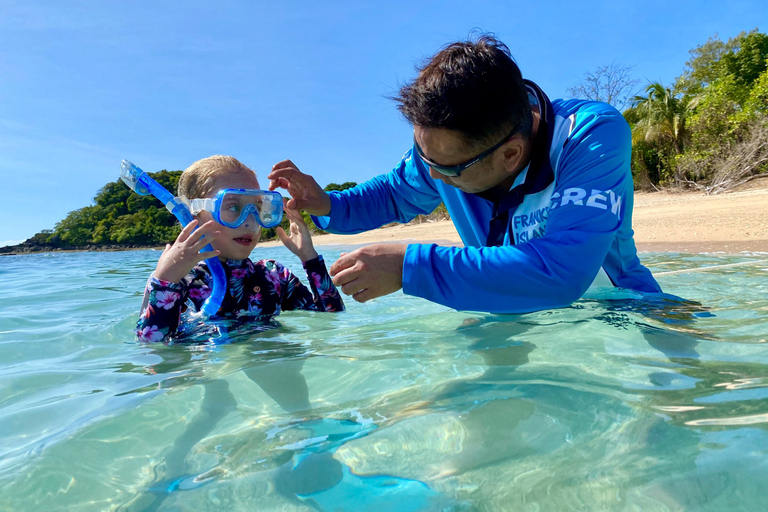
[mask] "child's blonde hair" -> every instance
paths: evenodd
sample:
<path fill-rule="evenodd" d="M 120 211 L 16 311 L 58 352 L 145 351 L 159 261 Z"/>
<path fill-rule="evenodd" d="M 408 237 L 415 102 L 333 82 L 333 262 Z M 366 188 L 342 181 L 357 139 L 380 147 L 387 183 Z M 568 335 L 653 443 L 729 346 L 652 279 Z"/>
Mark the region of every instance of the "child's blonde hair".
<path fill-rule="evenodd" d="M 188 199 L 203 198 L 212 194 L 215 180 L 219 175 L 226 172 L 237 173 L 247 173 L 257 174 L 253 170 L 243 164 L 234 157 L 223 155 L 214 155 L 195 162 L 182 172 L 178 184 L 177 195 L 187 197 Z"/>

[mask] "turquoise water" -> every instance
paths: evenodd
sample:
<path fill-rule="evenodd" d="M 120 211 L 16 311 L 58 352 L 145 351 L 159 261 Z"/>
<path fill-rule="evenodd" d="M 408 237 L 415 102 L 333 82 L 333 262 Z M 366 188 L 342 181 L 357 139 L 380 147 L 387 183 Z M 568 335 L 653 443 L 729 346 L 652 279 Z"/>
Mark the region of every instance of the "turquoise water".
<path fill-rule="evenodd" d="M 347 300 L 348 312 L 338 315 L 291 312 L 281 315 L 277 329 L 240 328 L 229 332 L 230 344 L 148 346 L 135 343 L 131 331 L 137 318 L 143 284 L 159 255 L 158 251 L 50 254 L 0 257 L 0 391 L 0 510 L 222 510 L 299 511 L 303 510 L 670 511 L 767 510 L 768 499 L 768 264 L 659 277 L 664 290 L 707 306 L 626 299 L 597 294 L 564 309 L 512 316 L 461 313 L 398 293 L 363 305 Z M 756 260 L 766 255 L 739 256 L 644 254 L 642 259 L 656 272 Z M 285 249 L 258 249 L 253 256 L 279 259 L 298 273 L 301 267 Z M 343 247 L 325 249 L 326 261 L 334 261 Z"/>

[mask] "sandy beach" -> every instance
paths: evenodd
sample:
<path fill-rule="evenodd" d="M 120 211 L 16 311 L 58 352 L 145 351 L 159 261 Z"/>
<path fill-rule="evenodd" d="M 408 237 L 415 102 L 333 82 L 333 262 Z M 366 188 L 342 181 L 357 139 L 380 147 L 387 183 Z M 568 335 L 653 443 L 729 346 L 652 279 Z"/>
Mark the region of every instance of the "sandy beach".
<path fill-rule="evenodd" d="M 685 252 L 689 253 L 710 252 L 738 253 L 743 251 L 768 252 L 768 178 L 754 181 L 735 191 L 714 196 L 707 196 L 699 192 L 636 192 L 633 222 L 638 250 L 643 251 Z M 442 245 L 461 245 L 461 241 L 451 221 L 437 221 L 418 224 L 397 225 L 355 235 L 317 235 L 314 240 L 316 245 L 361 245 L 384 242 L 411 243 L 433 242 Z M 279 245 L 279 242 L 263 242 L 264 246 Z"/>

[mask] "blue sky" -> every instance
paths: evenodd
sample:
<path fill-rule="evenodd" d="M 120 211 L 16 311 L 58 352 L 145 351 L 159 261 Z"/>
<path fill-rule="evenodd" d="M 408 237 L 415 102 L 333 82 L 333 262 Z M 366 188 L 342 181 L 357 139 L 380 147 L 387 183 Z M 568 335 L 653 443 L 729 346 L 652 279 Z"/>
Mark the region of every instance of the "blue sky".
<path fill-rule="evenodd" d="M 386 97 L 415 75 L 414 66 L 449 42 L 466 38 L 473 28 L 494 33 L 509 46 L 525 77 L 537 81 L 552 98 L 561 97 L 587 72 L 612 62 L 633 67 L 634 78 L 672 83 L 681 72 L 691 49 L 717 33 L 723 40 L 753 28 L 768 30 L 768 2 L 759 1 L 529 2 L 505 1 L 398 1 L 381 2 L 339 1 L 129 1 L 0 0 L 0 176 L 5 194 L 0 204 L 0 245 L 21 241 L 44 229 L 50 229 L 70 211 L 89 205 L 101 186 L 116 179 L 123 157 L 148 171 L 183 169 L 196 160 L 216 153 L 233 155 L 265 176 L 274 163 L 288 157 L 321 183 L 361 181 L 391 169 L 409 146 L 413 132 Z"/>

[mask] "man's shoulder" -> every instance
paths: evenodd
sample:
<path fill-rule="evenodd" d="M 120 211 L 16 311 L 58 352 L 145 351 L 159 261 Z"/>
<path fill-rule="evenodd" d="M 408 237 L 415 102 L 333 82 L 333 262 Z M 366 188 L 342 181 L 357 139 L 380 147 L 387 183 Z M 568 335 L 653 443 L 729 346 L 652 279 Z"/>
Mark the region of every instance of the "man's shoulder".
<path fill-rule="evenodd" d="M 552 102 L 555 116 L 568 118 L 574 115 L 581 116 L 595 115 L 623 118 L 622 114 L 610 104 L 598 101 L 577 99 L 557 99 Z"/>
<path fill-rule="evenodd" d="M 555 138 L 556 142 L 571 143 L 578 142 L 586 138 L 597 136 L 602 139 L 607 138 L 612 140 L 618 138 L 622 140 L 630 136 L 629 125 L 621 113 L 615 108 L 607 103 L 597 101 L 573 99 L 559 99 L 552 102 L 555 116 Z"/>

